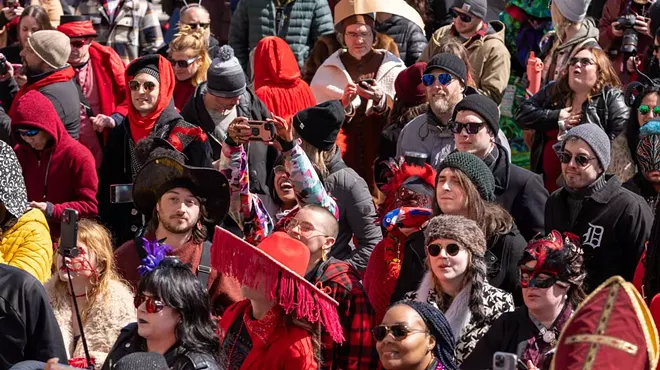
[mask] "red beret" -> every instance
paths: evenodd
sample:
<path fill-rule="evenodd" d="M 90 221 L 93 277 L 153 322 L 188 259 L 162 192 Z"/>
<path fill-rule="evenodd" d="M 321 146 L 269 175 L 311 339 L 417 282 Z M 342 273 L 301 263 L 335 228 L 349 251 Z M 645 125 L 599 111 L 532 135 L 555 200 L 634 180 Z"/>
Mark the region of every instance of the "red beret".
<path fill-rule="evenodd" d="M 426 62 L 419 62 L 411 66 L 400 72 L 395 81 L 396 98 L 404 103 L 408 107 L 413 107 L 426 102 L 426 92 L 425 87 L 422 83 L 422 76 L 427 64 Z"/>

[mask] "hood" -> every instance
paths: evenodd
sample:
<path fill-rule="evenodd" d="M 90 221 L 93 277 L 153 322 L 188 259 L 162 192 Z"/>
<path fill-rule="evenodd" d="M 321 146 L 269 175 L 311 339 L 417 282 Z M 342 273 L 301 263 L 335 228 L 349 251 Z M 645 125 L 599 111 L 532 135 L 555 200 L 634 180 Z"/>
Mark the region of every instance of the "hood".
<path fill-rule="evenodd" d="M 263 61 L 260 65 L 254 72 L 254 89 L 256 90 L 265 85 L 296 86 L 301 80 L 301 75 L 297 60 L 287 42 L 280 38 L 273 36 L 269 36 L 260 40 L 256 47 L 255 52 L 254 60 Z"/>
<path fill-rule="evenodd" d="M 17 128 L 33 127 L 47 132 L 54 140 L 53 146 L 57 146 L 65 134 L 68 135 L 65 130 L 64 126 L 60 119 L 58 114 L 50 100 L 36 90 L 32 90 L 19 98 L 12 118 L 12 134 L 19 145 L 30 147 L 17 132 Z"/>
<path fill-rule="evenodd" d="M 568 40 L 556 48 L 559 50 L 570 48 L 591 38 L 595 41 L 596 43 L 599 37 L 599 30 L 594 20 L 588 17 L 584 21 L 579 31 L 569 40 Z"/>
<path fill-rule="evenodd" d="M 505 37 L 505 27 L 503 23 L 499 21 L 493 21 L 489 22 L 489 27 L 493 29 L 494 32 L 490 33 L 489 33 L 484 37 L 484 41 L 489 40 L 498 40 L 504 43 Z"/>
<path fill-rule="evenodd" d="M 495 195 L 499 196 L 505 192 L 508 187 L 510 179 L 510 168 L 509 157 L 507 152 L 505 148 L 499 143 L 495 143 L 495 148 L 492 150 L 497 150 L 498 154 L 497 158 L 491 163 L 486 162 L 488 166 L 493 174 L 495 181 Z"/>
<path fill-rule="evenodd" d="M 14 217 L 19 218 L 23 215 L 28 208 L 27 194 L 21 167 L 15 154 L 11 147 L 4 142 L 0 140 L 0 178 L 5 181 L 0 181 L 0 202 L 5 205 L 8 212 Z"/>

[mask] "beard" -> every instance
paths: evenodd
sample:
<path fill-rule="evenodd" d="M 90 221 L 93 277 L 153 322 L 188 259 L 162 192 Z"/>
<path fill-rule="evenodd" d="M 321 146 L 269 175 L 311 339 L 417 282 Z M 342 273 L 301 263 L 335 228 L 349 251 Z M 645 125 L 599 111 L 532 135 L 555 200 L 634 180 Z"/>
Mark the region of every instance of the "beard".
<path fill-rule="evenodd" d="M 159 213 L 158 216 L 159 222 L 163 227 L 167 231 L 174 234 L 185 234 L 191 231 L 197 222 L 182 223 L 178 220 L 167 217 Z"/>
<path fill-rule="evenodd" d="M 429 99 L 429 105 L 433 113 L 437 116 L 451 114 L 456 106 L 462 99 L 462 94 L 459 92 L 454 93 L 454 94 L 443 97 L 436 97 L 432 99 Z"/>

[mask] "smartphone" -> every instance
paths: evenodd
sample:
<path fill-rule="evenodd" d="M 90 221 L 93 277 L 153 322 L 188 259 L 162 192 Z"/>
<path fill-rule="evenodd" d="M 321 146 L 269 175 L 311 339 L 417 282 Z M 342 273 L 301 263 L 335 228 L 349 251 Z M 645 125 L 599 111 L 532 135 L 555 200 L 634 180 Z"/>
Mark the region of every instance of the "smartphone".
<path fill-rule="evenodd" d="M 22 71 L 23 65 L 21 64 L 13 64 L 12 62 L 12 66 L 14 70 L 14 75 L 22 75 Z"/>
<path fill-rule="evenodd" d="M 516 354 L 503 352 L 495 352 L 493 356 L 492 363 L 492 370 L 517 370 L 518 360 Z"/>
<path fill-rule="evenodd" d="M 133 189 L 133 184 L 114 184 L 110 186 L 110 202 L 115 204 L 118 203 L 133 203 L 133 197 L 132 193 Z"/>
<path fill-rule="evenodd" d="M 415 166 L 424 167 L 425 164 L 427 160 L 428 156 L 426 153 L 414 152 L 410 151 L 406 151 L 404 154 L 404 159 L 407 164 Z"/>
<path fill-rule="evenodd" d="M 251 131 L 249 140 L 254 141 L 272 142 L 275 140 L 276 136 L 275 128 L 272 122 L 266 121 L 248 121 Z"/>
<path fill-rule="evenodd" d="M 59 248 L 62 255 L 66 257 L 75 257 L 78 255 L 77 244 L 78 222 L 78 211 L 68 208 L 63 211 L 61 218 L 61 234 Z"/>

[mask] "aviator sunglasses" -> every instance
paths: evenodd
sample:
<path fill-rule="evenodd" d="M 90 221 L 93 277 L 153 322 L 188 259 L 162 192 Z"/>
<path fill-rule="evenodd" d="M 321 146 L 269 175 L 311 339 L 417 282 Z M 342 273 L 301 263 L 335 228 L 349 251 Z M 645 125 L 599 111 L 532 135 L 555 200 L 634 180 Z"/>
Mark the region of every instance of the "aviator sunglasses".
<path fill-rule="evenodd" d="M 559 159 L 562 164 L 570 164 L 571 159 L 575 158 L 575 163 L 580 167 L 586 167 L 591 160 L 598 159 L 594 157 L 589 157 L 584 154 L 578 154 L 574 156 L 566 152 L 558 152 L 557 154 Z"/>
<path fill-rule="evenodd" d="M 465 23 L 468 23 L 472 21 L 472 17 L 463 13 L 461 13 L 451 8 L 450 13 L 453 18 L 460 18 L 461 21 Z"/>
<path fill-rule="evenodd" d="M 643 115 L 645 115 L 652 111 L 653 112 L 653 116 L 656 117 L 660 116 L 660 106 L 656 106 L 651 109 L 651 107 L 647 105 L 640 105 L 638 109 L 638 112 Z"/>
<path fill-rule="evenodd" d="M 137 310 L 141 306 L 143 302 L 146 302 L 145 306 L 146 312 L 151 313 L 156 313 L 161 311 L 166 306 L 160 300 L 159 298 L 146 296 L 142 294 L 134 296 L 134 306 Z"/>
<path fill-rule="evenodd" d="M 480 123 L 463 123 L 451 120 L 450 119 L 449 124 L 452 129 L 453 133 L 460 134 L 464 128 L 467 133 L 472 135 L 477 134 L 482 127 L 486 124 L 482 122 Z"/>
<path fill-rule="evenodd" d="M 129 86 L 130 90 L 135 92 L 140 90 L 140 86 L 144 86 L 143 87 L 146 92 L 150 92 L 154 90 L 156 86 L 156 84 L 155 83 L 151 81 L 147 81 L 142 84 L 141 85 L 139 81 L 133 80 L 129 82 Z"/>
<path fill-rule="evenodd" d="M 436 257 L 440 255 L 442 249 L 445 248 L 448 256 L 454 257 L 460 252 L 461 248 L 458 244 L 452 243 L 445 246 L 438 244 L 433 244 L 427 245 L 427 249 L 429 256 Z"/>
<path fill-rule="evenodd" d="M 428 330 L 410 329 L 406 325 L 402 324 L 397 324 L 389 326 L 382 325 L 372 328 L 372 334 L 375 340 L 379 342 L 383 341 L 388 334 L 391 332 L 395 340 L 399 341 L 404 339 L 412 334 L 419 333 L 423 333 L 428 334 Z"/>
<path fill-rule="evenodd" d="M 431 74 L 424 74 L 422 77 L 422 82 L 424 86 L 429 87 L 433 85 L 437 77 L 437 79 L 439 84 L 446 86 L 447 85 L 452 81 L 452 75 L 448 73 L 441 73 L 436 77 L 435 75 Z"/>

